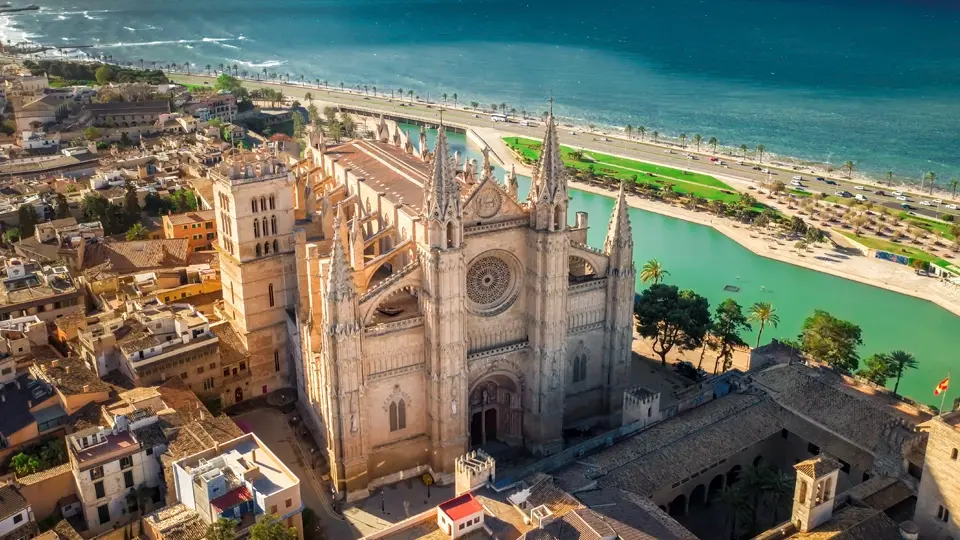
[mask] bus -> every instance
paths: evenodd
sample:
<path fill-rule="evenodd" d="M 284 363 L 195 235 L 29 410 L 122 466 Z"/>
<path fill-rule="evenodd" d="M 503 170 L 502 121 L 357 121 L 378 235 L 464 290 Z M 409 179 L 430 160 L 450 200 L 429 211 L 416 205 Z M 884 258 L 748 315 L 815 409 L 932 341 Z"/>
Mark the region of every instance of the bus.
<path fill-rule="evenodd" d="M 507 122 L 507 116 L 504 114 L 497 114 L 495 113 L 490 116 L 491 121 L 496 122 Z"/>

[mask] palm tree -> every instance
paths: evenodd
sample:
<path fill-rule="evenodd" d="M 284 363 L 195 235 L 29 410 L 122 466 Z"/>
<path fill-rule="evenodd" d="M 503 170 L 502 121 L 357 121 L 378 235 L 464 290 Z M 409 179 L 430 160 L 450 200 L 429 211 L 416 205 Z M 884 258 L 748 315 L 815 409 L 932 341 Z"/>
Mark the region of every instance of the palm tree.
<path fill-rule="evenodd" d="M 304 97 L 308 102 L 308 103 L 312 104 L 313 98 L 313 96 L 311 92 L 307 92 Z"/>
<path fill-rule="evenodd" d="M 457 93 L 453 93 L 452 96 L 451 96 L 454 102 L 454 107 L 457 107 L 458 95 Z M 525 117 L 525 114 L 524 115 Z"/>
<path fill-rule="evenodd" d="M 205 69 L 207 73 L 207 75 L 210 75 L 210 72 L 212 68 L 211 64 L 206 64 L 205 67 Z"/>
<path fill-rule="evenodd" d="M 779 323 L 779 318 L 774 307 L 768 302 L 756 302 L 749 308 L 748 321 L 759 323 L 759 328 L 756 347 L 759 347 L 761 336 L 766 325 L 769 324 L 776 328 Z"/>
<path fill-rule="evenodd" d="M 627 135 L 628 139 L 633 137 L 632 136 L 633 130 L 633 126 L 629 124 L 625 127 L 625 131 Z"/>
<path fill-rule="evenodd" d="M 685 148 L 685 143 L 687 136 L 685 133 L 681 133 L 679 137 L 679 139 L 681 143 L 681 147 L 684 148 Z"/>
<path fill-rule="evenodd" d="M 930 191 L 929 191 L 932 195 L 934 187 L 936 179 L 936 174 L 932 171 L 931 171 L 926 174 L 925 179 L 929 181 L 930 183 Z"/>
<path fill-rule="evenodd" d="M 321 81 L 319 78 L 315 78 L 315 80 L 314 81 L 318 89 L 319 89 L 321 85 Z"/>
<path fill-rule="evenodd" d="M 715 137 L 710 137 L 709 141 L 708 139 L 708 144 L 711 145 L 713 149 L 713 153 L 716 153 L 719 142 L 717 138 Z"/>
<path fill-rule="evenodd" d="M 669 275 L 669 272 L 665 270 L 661 263 L 656 259 L 651 259 L 645 263 L 641 270 L 640 277 L 642 282 L 645 283 L 652 281 L 654 285 L 662 282 L 665 276 Z"/>
<path fill-rule="evenodd" d="M 408 98 L 411 102 L 413 99 L 414 92 L 413 90 L 408 90 L 407 92 Z"/>
<path fill-rule="evenodd" d="M 846 161 L 843 167 L 847 172 L 847 178 L 850 179 L 852 178 L 852 173 L 855 167 L 855 163 L 853 161 L 847 160 L 849 161 Z"/>
<path fill-rule="evenodd" d="M 747 145 L 743 144 L 741 144 L 739 148 L 739 149 L 742 153 L 743 157 L 743 159 L 746 159 L 746 157 L 748 149 Z"/>
<path fill-rule="evenodd" d="M 218 66 L 219 71 L 222 73 L 224 69 L 224 65 L 223 63 L 219 63 Z"/>
<path fill-rule="evenodd" d="M 771 472 L 765 465 L 761 464 L 748 468 L 741 484 L 749 499 L 753 499 L 750 504 L 751 510 L 750 516 L 751 526 L 750 528 L 751 532 L 756 531 L 759 518 L 759 514 L 761 506 L 761 502 L 764 496 L 771 476 Z"/>
<path fill-rule="evenodd" d="M 239 72 L 239 68 L 237 64 L 233 64 L 232 67 L 233 73 L 234 71 L 234 76 L 237 76 Z"/>
<path fill-rule="evenodd" d="M 640 125 L 637 129 L 640 135 L 640 136 L 642 142 L 644 140 L 644 136 L 647 130 L 646 126 Z"/>
<path fill-rule="evenodd" d="M 758 158 L 758 162 L 762 162 L 762 160 L 763 154 L 765 150 L 765 146 L 763 144 L 759 144 L 756 146 L 756 150 Z"/>
<path fill-rule="evenodd" d="M 894 174 L 891 170 L 886 173 L 887 179 L 887 184 L 890 186 L 894 185 L 893 184 L 893 178 Z"/>
<path fill-rule="evenodd" d="M 952 197 L 955 198 L 956 196 L 956 192 L 957 188 L 960 183 L 956 178 L 952 178 L 949 183 L 950 186 L 952 190 Z"/>
<path fill-rule="evenodd" d="M 442 95 L 441 95 L 444 105 L 446 104 L 446 99 L 447 101 L 448 96 L 446 93 L 442 93 Z"/>
<path fill-rule="evenodd" d="M 897 350 L 890 353 L 890 358 L 893 365 L 893 371 L 896 377 L 896 381 L 894 389 L 894 393 L 897 394 L 900 381 L 905 369 L 917 369 L 918 365 L 918 361 L 915 356 L 902 350 Z"/>
<path fill-rule="evenodd" d="M 701 134 L 697 133 L 698 134 L 694 134 L 693 139 L 694 143 L 696 144 L 697 152 L 699 152 L 702 139 L 703 138 Z"/>
<path fill-rule="evenodd" d="M 772 496 L 773 516 L 773 521 L 771 526 L 776 526 L 779 522 L 779 504 L 782 499 L 794 492 L 795 484 L 795 478 L 788 475 L 779 470 L 775 470 L 768 476 L 765 491 Z"/>
<path fill-rule="evenodd" d="M 655 143 L 659 141 L 658 140 L 659 135 L 658 131 L 654 131 L 653 134 L 653 138 Z"/>
<path fill-rule="evenodd" d="M 267 74 L 268 74 L 267 68 L 264 67 L 262 70 L 263 75 L 265 79 L 267 78 Z"/>
<path fill-rule="evenodd" d="M 376 86 L 372 86 L 371 88 L 373 92 L 374 96 L 377 96 L 377 88 Z"/>
<path fill-rule="evenodd" d="M 749 519 L 750 513 L 750 509 L 749 500 L 747 494 L 739 484 L 722 491 L 719 495 L 720 502 L 727 510 L 727 522 L 730 528 L 730 539 L 735 540 L 739 521 Z"/>

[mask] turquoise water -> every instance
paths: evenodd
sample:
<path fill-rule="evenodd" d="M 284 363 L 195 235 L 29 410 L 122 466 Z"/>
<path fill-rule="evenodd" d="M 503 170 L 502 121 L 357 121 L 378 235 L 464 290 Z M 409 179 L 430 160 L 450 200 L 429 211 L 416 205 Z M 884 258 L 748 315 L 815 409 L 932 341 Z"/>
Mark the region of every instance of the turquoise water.
<path fill-rule="evenodd" d="M 902 349 L 913 353 L 920 360 L 920 369 L 906 373 L 900 385 L 901 393 L 919 401 L 939 406 L 939 399 L 932 396 L 933 389 L 951 367 L 955 373 L 960 365 L 953 356 L 960 331 L 960 318 L 930 302 L 758 256 L 712 228 L 638 209 L 630 209 L 635 245 L 635 263 L 638 269 L 648 260 L 657 258 L 670 273 L 665 282 L 691 289 L 709 298 L 712 308 L 727 298 L 733 298 L 745 308 L 757 301 L 771 302 L 781 318 L 778 328 L 766 328 L 762 336 L 764 344 L 774 337 L 796 338 L 804 319 L 816 309 L 823 309 L 840 318 L 854 322 L 861 327 L 864 344 L 860 351 L 861 359 L 873 353 Z M 588 235 L 588 244 L 601 249 L 614 203 L 613 198 L 572 189 L 570 212 L 588 211 L 591 226 Z M 479 153 L 467 145 L 464 135 L 450 134 L 450 148 L 472 159 L 480 159 Z M 519 194 L 522 200 L 529 189 L 530 178 L 521 176 Z M 727 284 L 741 287 L 740 293 L 730 293 L 723 290 Z M 757 327 L 752 333 L 743 336 L 751 345 L 755 343 Z M 428 133 L 428 144 L 433 145 L 433 133 Z M 417 128 L 407 127 L 412 134 Z M 638 283 L 638 292 L 644 285 Z M 503 170 L 496 173 L 502 178 Z"/>
<path fill-rule="evenodd" d="M 0 32 L 15 40 L 26 33 L 43 44 L 90 44 L 89 55 L 112 55 L 114 60 L 192 63 L 195 70 L 224 63 L 252 73 L 264 70 L 339 83 L 410 89 L 423 96 L 458 92 L 460 102 L 505 103 L 520 110 L 543 110 L 549 93 L 556 95 L 558 113 L 587 122 L 642 125 L 667 133 L 701 133 L 732 146 L 764 144 L 768 151 L 837 163 L 855 159 L 862 169 L 882 173 L 889 170 L 913 179 L 932 169 L 943 179 L 960 174 L 960 92 L 960 3 L 950 0 L 648 0 L 644 2 L 531 0 L 520 3 L 503 0 L 212 0 L 196 1 L 35 0 L 43 11 L 7 16 Z"/>

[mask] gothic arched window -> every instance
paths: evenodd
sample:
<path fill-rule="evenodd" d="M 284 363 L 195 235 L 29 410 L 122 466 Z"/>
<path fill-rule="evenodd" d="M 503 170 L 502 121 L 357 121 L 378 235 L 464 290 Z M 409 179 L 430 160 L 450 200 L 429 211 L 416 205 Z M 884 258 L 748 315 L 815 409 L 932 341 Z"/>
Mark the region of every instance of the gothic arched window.
<path fill-rule="evenodd" d="M 260 257 L 262 254 L 262 250 L 260 245 L 258 244 L 256 244 L 255 249 L 255 253 L 257 257 Z"/>
<path fill-rule="evenodd" d="M 261 197 L 260 200 L 260 206 L 261 210 L 265 211 L 267 208 L 267 202 L 265 197 Z"/>
<path fill-rule="evenodd" d="M 401 398 L 401 400 L 391 403 L 389 407 L 389 413 L 390 431 L 393 432 L 405 429 L 405 403 Z"/>
<path fill-rule="evenodd" d="M 268 255 L 270 252 L 270 245 L 269 241 L 268 241 L 263 244 L 263 250 L 265 255 Z"/>
<path fill-rule="evenodd" d="M 266 236 L 269 234 L 268 223 L 267 218 L 265 215 L 262 219 L 261 224 L 262 222 L 262 227 L 263 235 Z"/>
<path fill-rule="evenodd" d="M 277 253 L 279 251 L 278 246 L 278 242 L 275 238 L 273 241 L 273 249 L 274 253 Z"/>
<path fill-rule="evenodd" d="M 260 230 L 259 221 L 255 219 L 253 222 L 254 228 L 254 234 L 255 238 L 259 238 L 260 236 Z"/>
<path fill-rule="evenodd" d="M 575 383 L 583 381 L 586 379 L 586 354 L 580 354 L 575 357 L 573 368 L 573 382 Z"/>
<path fill-rule="evenodd" d="M 269 208 L 272 210 L 276 209 L 275 208 L 275 196 L 273 195 L 272 194 L 269 198 Z"/>
<path fill-rule="evenodd" d="M 254 197 L 252 200 L 251 198 L 251 204 L 252 212 L 255 213 L 256 213 L 258 209 L 257 205 L 257 201 Z"/>
<path fill-rule="evenodd" d="M 268 284 L 268 288 L 269 306 L 272 307 L 275 305 L 274 288 L 272 284 Z"/>
<path fill-rule="evenodd" d="M 276 216 L 271 216 L 271 233 L 274 235 L 278 234 L 277 233 L 277 223 Z"/>

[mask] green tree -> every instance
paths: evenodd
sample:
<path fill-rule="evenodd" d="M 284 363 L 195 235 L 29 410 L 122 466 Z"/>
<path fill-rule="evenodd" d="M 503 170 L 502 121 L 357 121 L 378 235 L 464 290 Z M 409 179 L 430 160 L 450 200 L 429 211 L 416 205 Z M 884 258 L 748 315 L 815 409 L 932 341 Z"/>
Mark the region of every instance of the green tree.
<path fill-rule="evenodd" d="M 895 350 L 889 354 L 892 371 L 891 376 L 896 378 L 894 389 L 894 394 L 898 394 L 899 385 L 905 369 L 917 369 L 919 363 L 914 355 L 902 350 Z"/>
<path fill-rule="evenodd" d="M 720 493 L 719 498 L 720 502 L 725 508 L 727 512 L 726 525 L 729 529 L 730 539 L 735 540 L 737 536 L 738 525 L 744 521 L 749 520 L 752 513 L 748 495 L 741 484 L 735 484 Z"/>
<path fill-rule="evenodd" d="M 48 466 L 55 466 L 66 462 L 67 458 L 65 442 L 61 439 L 53 439 L 44 444 L 40 449 L 40 459 Z"/>
<path fill-rule="evenodd" d="M 682 350 L 692 350 L 702 346 L 703 340 L 710 325 L 709 303 L 707 299 L 689 290 L 680 291 L 676 286 L 655 284 L 642 292 L 635 303 L 634 311 L 637 321 L 637 331 L 643 337 L 653 340 L 652 349 L 660 357 L 662 365 L 666 366 L 666 355 L 675 348 Z"/>
<path fill-rule="evenodd" d="M 748 149 L 747 145 L 743 144 L 741 144 L 739 148 L 742 154 L 743 159 L 746 159 Z"/>
<path fill-rule="evenodd" d="M 844 163 L 843 167 L 847 172 L 847 177 L 848 179 L 852 178 L 852 174 L 856 166 L 854 162 L 849 160 Z"/>
<path fill-rule="evenodd" d="M 293 134 L 295 138 L 302 138 L 304 134 L 306 123 L 304 117 L 299 111 L 295 111 L 292 116 L 293 124 Z"/>
<path fill-rule="evenodd" d="M 124 217 L 123 222 L 124 226 L 129 228 L 140 221 L 142 210 L 139 203 L 136 187 L 131 181 L 127 181 L 125 188 L 125 194 L 123 211 Z"/>
<path fill-rule="evenodd" d="M 321 120 L 318 109 L 314 104 L 310 104 L 307 108 L 308 119 L 313 126 L 318 127 L 320 126 Z"/>
<path fill-rule="evenodd" d="M 772 498 L 773 518 L 771 526 L 774 526 L 780 523 L 779 516 L 779 509 L 780 501 L 794 492 L 795 484 L 795 478 L 778 470 L 773 470 L 767 479 L 764 489 Z"/>
<path fill-rule="evenodd" d="M 733 298 L 728 298 L 718 305 L 715 311 L 711 328 L 711 332 L 717 343 L 718 356 L 714 370 L 714 374 L 718 373 L 721 359 L 723 363 L 723 371 L 727 371 L 732 360 L 733 352 L 736 347 L 744 347 L 748 344 L 739 336 L 740 332 L 747 331 L 752 329 L 740 305 Z"/>
<path fill-rule="evenodd" d="M 172 211 L 175 213 L 183 213 L 191 211 L 196 211 L 198 207 L 195 194 L 191 190 L 182 189 L 175 192 L 170 198 L 172 206 Z"/>
<path fill-rule="evenodd" d="M 205 536 L 205 540 L 234 540 L 236 531 L 236 521 L 228 518 L 221 517 L 216 521 L 208 525 Z"/>
<path fill-rule="evenodd" d="M 101 65 L 95 72 L 95 78 L 98 84 L 103 85 L 107 84 L 109 82 L 113 81 L 116 75 L 114 70 L 111 66 L 107 65 Z"/>
<path fill-rule="evenodd" d="M 759 323 L 759 327 L 756 346 L 759 347 L 763 331 L 768 324 L 776 328 L 779 323 L 779 317 L 774 307 L 768 302 L 756 302 L 749 308 L 748 317 L 748 321 Z"/>
<path fill-rule="evenodd" d="M 881 353 L 877 353 L 872 355 L 865 360 L 865 367 L 857 372 L 857 375 L 873 383 L 881 386 L 885 386 L 889 377 L 891 377 L 893 372 L 893 365 L 889 354 Z"/>
<path fill-rule="evenodd" d="M 717 138 L 715 137 L 710 137 L 707 144 L 711 145 L 713 150 L 713 153 L 716 153 L 719 142 Z"/>
<path fill-rule="evenodd" d="M 758 158 L 758 162 L 762 162 L 763 155 L 765 151 L 765 146 L 762 144 L 758 144 L 756 147 L 756 151 Z"/>
<path fill-rule="evenodd" d="M 640 278 L 643 283 L 653 282 L 653 284 L 660 284 L 669 273 L 657 259 L 651 259 L 645 263 L 640 272 Z"/>
<path fill-rule="evenodd" d="M 217 78 L 213 86 L 215 90 L 229 92 L 234 94 L 241 93 L 242 85 L 237 78 L 226 73 L 221 73 Z"/>
<path fill-rule="evenodd" d="M 752 208 L 758 204 L 758 202 L 756 198 L 750 194 L 744 192 L 739 195 L 739 202 L 741 206 L 748 209 Z"/>
<path fill-rule="evenodd" d="M 647 128 L 647 127 L 642 125 L 637 127 L 637 131 L 640 135 L 641 142 L 642 141 L 643 141 Z"/>
<path fill-rule="evenodd" d="M 127 231 L 125 236 L 127 241 L 132 241 L 143 240 L 147 239 L 149 235 L 149 231 L 143 224 L 139 223 L 134 223 Z"/>
<path fill-rule="evenodd" d="M 36 472 L 41 469 L 41 465 L 39 461 L 36 457 L 21 452 L 12 458 L 11 465 L 18 477 L 22 477 Z"/>
<path fill-rule="evenodd" d="M 91 126 L 85 129 L 83 133 L 84 133 L 84 138 L 88 141 L 95 141 L 101 138 L 101 133 L 99 129 L 95 127 Z"/>
<path fill-rule="evenodd" d="M 19 228 L 15 227 L 4 229 L 3 234 L 3 238 L 6 243 L 11 244 L 18 241 L 22 238 L 22 234 Z"/>
<path fill-rule="evenodd" d="M 250 536 L 251 540 L 296 540 L 298 537 L 296 528 L 287 527 L 274 515 L 269 515 L 262 518 L 250 528 Z"/>
<path fill-rule="evenodd" d="M 798 338 L 803 352 L 843 372 L 851 372 L 857 369 L 859 363 L 858 348 L 862 344 L 861 331 L 860 327 L 848 321 L 839 319 L 822 310 L 815 310 L 814 314 L 804 321 L 801 332 Z"/>
<path fill-rule="evenodd" d="M 685 145 L 687 137 L 686 133 L 681 133 L 679 136 L 680 143 L 682 148 L 685 148 Z"/>
<path fill-rule="evenodd" d="M 165 214 L 173 208 L 169 200 L 152 193 L 148 193 L 145 198 L 144 207 L 146 214 L 152 216 L 157 216 Z"/>
<path fill-rule="evenodd" d="M 18 209 L 19 227 L 24 238 L 25 237 L 29 237 L 34 235 L 36 226 L 39 221 L 39 218 L 35 208 L 32 204 L 23 204 Z"/>

